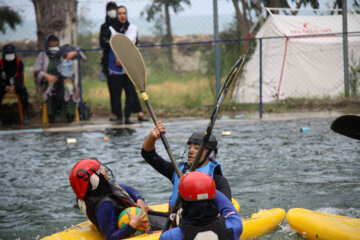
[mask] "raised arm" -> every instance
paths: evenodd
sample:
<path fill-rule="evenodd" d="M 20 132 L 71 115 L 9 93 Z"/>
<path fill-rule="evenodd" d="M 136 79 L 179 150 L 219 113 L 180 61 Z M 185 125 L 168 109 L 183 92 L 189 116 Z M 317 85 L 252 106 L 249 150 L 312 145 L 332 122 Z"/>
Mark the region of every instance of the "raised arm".
<path fill-rule="evenodd" d="M 143 145 L 143 149 L 148 152 L 149 152 L 155 149 L 155 144 L 156 140 L 160 138 L 160 133 L 166 134 L 166 130 L 164 126 L 161 121 L 158 121 L 154 127 L 153 127 L 144 141 Z"/>

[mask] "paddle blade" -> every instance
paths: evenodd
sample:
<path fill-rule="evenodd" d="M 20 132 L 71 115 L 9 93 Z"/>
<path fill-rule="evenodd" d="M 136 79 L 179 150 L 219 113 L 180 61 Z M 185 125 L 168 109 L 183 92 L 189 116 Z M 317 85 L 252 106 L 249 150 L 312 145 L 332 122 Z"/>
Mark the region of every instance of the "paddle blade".
<path fill-rule="evenodd" d="M 331 127 L 332 130 L 342 135 L 359 140 L 360 140 L 360 116 L 352 115 L 344 115 L 337 118 L 332 122 Z"/>
<path fill-rule="evenodd" d="M 230 71 L 226 79 L 225 80 L 223 85 L 217 98 L 217 100 L 218 102 L 221 97 L 221 95 L 226 94 L 226 93 L 229 89 L 234 79 L 236 79 L 244 62 L 244 58 L 242 57 L 240 57 L 233 66 Z"/>
<path fill-rule="evenodd" d="M 145 91 L 146 71 L 144 62 L 141 54 L 138 49 L 135 45 L 126 35 L 122 34 L 117 34 L 112 36 L 110 40 L 110 45 L 117 58 L 126 72 L 128 76 L 138 90 L 138 91 L 143 92 Z"/>

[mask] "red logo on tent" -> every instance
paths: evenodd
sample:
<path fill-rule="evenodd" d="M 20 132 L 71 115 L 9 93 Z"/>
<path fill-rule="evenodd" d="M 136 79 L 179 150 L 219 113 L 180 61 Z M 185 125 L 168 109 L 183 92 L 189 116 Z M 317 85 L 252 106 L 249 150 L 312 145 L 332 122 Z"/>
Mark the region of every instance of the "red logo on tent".
<path fill-rule="evenodd" d="M 305 22 L 297 29 L 291 29 L 290 32 L 292 34 L 314 34 L 331 33 L 332 31 L 332 29 L 330 28 L 322 28 L 315 25 L 317 24 L 306 22 Z"/>

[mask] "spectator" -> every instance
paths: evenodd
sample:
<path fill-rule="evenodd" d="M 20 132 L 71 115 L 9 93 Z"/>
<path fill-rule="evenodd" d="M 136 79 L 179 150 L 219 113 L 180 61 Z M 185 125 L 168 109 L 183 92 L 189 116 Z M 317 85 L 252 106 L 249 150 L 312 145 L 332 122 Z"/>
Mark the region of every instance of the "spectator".
<path fill-rule="evenodd" d="M 3 56 L 0 60 L 0 107 L 2 102 L 3 96 L 7 93 L 12 93 L 17 94 L 20 96 L 23 108 L 24 120 L 25 125 L 29 122 L 28 107 L 28 95 L 26 87 L 24 85 L 24 66 L 22 60 L 16 57 L 15 48 L 13 44 L 8 44 L 3 47 Z M 1 114 L 0 110 L 0 126 L 2 125 Z"/>
<path fill-rule="evenodd" d="M 43 101 L 46 102 L 48 113 L 50 123 L 54 123 L 58 119 L 62 119 L 65 115 L 68 122 L 73 122 L 76 108 L 79 103 L 79 98 L 78 91 L 74 82 L 74 73 L 72 61 L 77 55 L 76 48 L 69 45 L 65 45 L 59 48 L 59 38 L 51 34 L 45 39 L 45 52 L 41 52 L 38 56 L 34 65 L 33 72 L 42 93 Z M 82 58 L 85 59 L 85 55 L 81 54 Z"/>
<path fill-rule="evenodd" d="M 109 27 L 110 27 L 116 18 L 117 14 L 117 6 L 115 2 L 108 2 L 106 6 L 106 13 L 105 22 L 101 25 L 100 30 L 99 40 L 100 46 L 103 50 L 103 54 L 101 60 L 101 76 L 108 76 L 108 59 L 110 46 L 109 45 L 109 40 L 110 36 L 111 36 Z M 104 78 L 106 77 L 101 77 Z"/>
<path fill-rule="evenodd" d="M 118 124 L 122 124 L 123 122 L 121 100 L 122 89 L 125 89 L 126 99 L 124 112 L 125 116 L 125 124 L 133 124 L 134 122 L 130 120 L 131 112 L 138 113 L 138 121 L 149 121 L 143 115 L 142 109 L 134 86 L 116 58 L 112 50 L 110 48 L 109 52 L 108 65 L 109 72 L 108 81 L 108 86 L 110 94 L 110 98 L 112 113 L 116 114 L 116 120 Z M 110 30 L 110 34 L 113 35 L 118 33 L 122 33 L 129 37 L 136 45 L 137 41 L 137 27 L 134 25 L 129 23 L 127 17 L 127 9 L 123 6 L 119 6 L 117 9 L 117 18 L 109 28 Z"/>

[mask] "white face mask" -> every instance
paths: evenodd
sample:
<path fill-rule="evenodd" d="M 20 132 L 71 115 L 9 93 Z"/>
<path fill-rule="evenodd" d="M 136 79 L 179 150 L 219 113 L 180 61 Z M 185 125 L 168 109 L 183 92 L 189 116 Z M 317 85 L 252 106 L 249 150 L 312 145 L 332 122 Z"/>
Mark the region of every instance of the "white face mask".
<path fill-rule="evenodd" d="M 15 58 L 15 54 L 14 53 L 12 54 L 5 54 L 5 57 L 4 57 L 6 61 L 13 61 Z"/>
<path fill-rule="evenodd" d="M 116 18 L 116 10 L 111 10 L 107 11 L 107 16 L 111 18 Z"/>
<path fill-rule="evenodd" d="M 49 47 L 49 52 L 53 53 L 51 54 L 57 54 L 55 53 L 59 52 L 60 48 L 58 46 L 56 47 Z"/>

